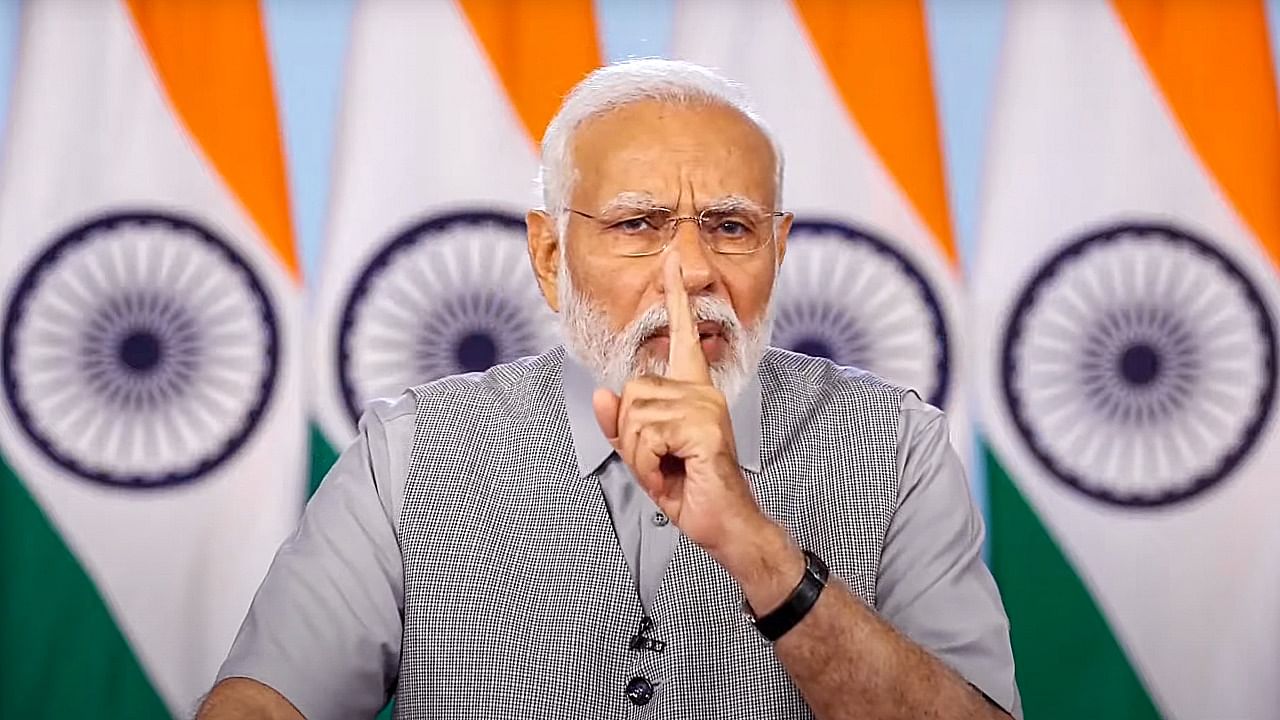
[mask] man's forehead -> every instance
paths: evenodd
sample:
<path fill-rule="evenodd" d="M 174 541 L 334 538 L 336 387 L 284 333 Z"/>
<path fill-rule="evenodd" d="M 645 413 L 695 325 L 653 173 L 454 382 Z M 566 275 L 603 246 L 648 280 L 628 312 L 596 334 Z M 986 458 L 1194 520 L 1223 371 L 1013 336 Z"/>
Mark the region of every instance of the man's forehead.
<path fill-rule="evenodd" d="M 771 143 L 757 126 L 735 109 L 716 105 L 679 105 L 646 100 L 611 110 L 584 123 L 574 135 L 572 157 L 576 175 L 575 194 L 603 203 L 626 193 L 633 200 L 664 206 L 677 200 L 677 196 L 695 190 L 701 195 L 698 202 L 731 195 L 751 198 L 757 202 L 767 202 L 774 193 L 776 163 Z"/>

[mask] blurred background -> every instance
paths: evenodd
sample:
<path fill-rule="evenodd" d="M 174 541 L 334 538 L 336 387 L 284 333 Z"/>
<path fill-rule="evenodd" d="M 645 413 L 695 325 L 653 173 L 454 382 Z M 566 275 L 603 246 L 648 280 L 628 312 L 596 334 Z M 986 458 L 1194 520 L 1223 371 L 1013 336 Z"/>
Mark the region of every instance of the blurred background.
<path fill-rule="evenodd" d="M 1276 101 L 1278 0 L 262 0 L 0 0 L 0 374 L 0 717 L 161 717 L 186 715 L 209 685 L 272 555 L 336 454 L 352 438 L 362 403 L 419 382 L 538 352 L 558 340 L 526 265 L 522 213 L 538 203 L 536 143 L 564 93 L 594 66 L 635 56 L 678 57 L 714 66 L 745 85 L 788 153 L 785 204 L 798 218 L 776 294 L 775 344 L 875 370 L 945 409 L 988 523 L 988 555 L 1009 615 L 1027 718 L 1275 718 L 1280 700 L 1280 434 L 1275 407 L 1280 271 L 1280 133 Z"/>

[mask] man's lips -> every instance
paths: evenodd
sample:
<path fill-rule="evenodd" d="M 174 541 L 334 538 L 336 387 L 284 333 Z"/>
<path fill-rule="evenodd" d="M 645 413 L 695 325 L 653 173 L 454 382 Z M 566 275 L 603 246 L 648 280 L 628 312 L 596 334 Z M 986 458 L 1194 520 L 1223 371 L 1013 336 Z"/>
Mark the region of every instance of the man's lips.
<path fill-rule="evenodd" d="M 723 327 L 720 323 L 713 321 L 700 321 L 697 325 L 699 336 L 699 341 L 706 359 L 713 364 L 719 362 L 728 351 L 728 341 Z M 644 341 L 643 345 L 653 356 L 666 357 L 669 352 L 669 327 L 663 327 L 651 335 Z"/>
<path fill-rule="evenodd" d="M 700 339 L 705 339 L 716 336 L 723 337 L 724 335 L 723 327 L 719 322 L 708 320 L 697 322 L 697 328 Z M 664 326 L 646 338 L 646 342 L 651 339 L 660 337 L 665 338 L 669 336 L 669 326 Z"/>

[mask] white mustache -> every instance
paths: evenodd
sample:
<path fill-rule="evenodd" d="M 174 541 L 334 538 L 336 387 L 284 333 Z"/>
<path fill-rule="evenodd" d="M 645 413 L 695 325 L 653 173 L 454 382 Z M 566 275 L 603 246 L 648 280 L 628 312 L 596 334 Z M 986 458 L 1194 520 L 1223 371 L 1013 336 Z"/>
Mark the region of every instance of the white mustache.
<path fill-rule="evenodd" d="M 726 300 L 712 296 L 697 296 L 692 298 L 691 313 L 695 322 L 709 321 L 718 324 L 727 343 L 731 345 L 741 336 L 742 325 L 732 307 Z M 666 305 L 661 303 L 652 306 L 629 324 L 623 334 L 627 340 L 626 345 L 634 355 L 645 342 L 669 327 L 669 317 Z"/>
<path fill-rule="evenodd" d="M 639 357 L 643 343 L 670 325 L 665 303 L 658 303 L 649 308 L 619 331 L 612 331 L 607 315 L 596 303 L 576 290 L 562 255 L 559 289 L 561 328 L 566 347 L 570 353 L 589 368 L 599 384 L 619 393 L 629 379 L 641 373 L 665 373 L 666 357 Z M 700 294 L 691 301 L 691 314 L 697 322 L 714 322 L 718 324 L 728 353 L 711 367 L 713 382 L 730 400 L 748 382 L 766 348 L 772 324 L 772 302 L 766 307 L 763 318 L 751 327 L 744 326 L 728 300 Z"/>

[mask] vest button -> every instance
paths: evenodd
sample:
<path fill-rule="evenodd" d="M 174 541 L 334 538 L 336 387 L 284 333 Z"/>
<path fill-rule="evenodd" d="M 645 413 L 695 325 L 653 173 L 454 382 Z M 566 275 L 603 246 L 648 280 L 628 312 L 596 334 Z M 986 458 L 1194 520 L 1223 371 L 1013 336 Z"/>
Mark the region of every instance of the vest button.
<path fill-rule="evenodd" d="M 652 698 L 654 693 L 654 688 L 652 683 L 644 677 L 632 677 L 625 687 L 625 693 L 630 702 L 638 706 L 646 705 Z"/>

